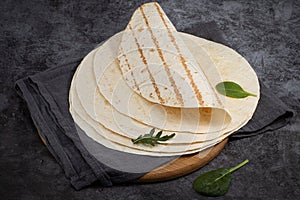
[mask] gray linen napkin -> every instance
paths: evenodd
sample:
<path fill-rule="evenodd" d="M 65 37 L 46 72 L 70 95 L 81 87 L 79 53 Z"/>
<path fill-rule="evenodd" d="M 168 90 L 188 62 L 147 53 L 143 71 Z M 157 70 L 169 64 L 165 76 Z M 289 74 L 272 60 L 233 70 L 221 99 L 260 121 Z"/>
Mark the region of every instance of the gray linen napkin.
<path fill-rule="evenodd" d="M 27 103 L 28 108 L 35 125 L 46 142 L 47 147 L 64 170 L 66 176 L 75 189 L 80 189 L 89 185 L 97 181 L 104 186 L 110 186 L 114 184 L 130 181 L 139 178 L 147 172 L 156 167 L 167 162 L 175 157 L 160 158 L 156 157 L 141 156 L 115 151 L 107 148 L 95 142 L 88 137 L 75 125 L 69 112 L 68 95 L 70 84 L 74 73 L 81 59 L 77 60 L 66 60 L 66 64 L 61 65 L 22 79 L 16 82 L 16 88 L 18 93 Z M 239 138 L 251 136 L 268 131 L 277 129 L 287 124 L 294 113 L 288 109 L 283 102 L 274 95 L 260 81 L 261 87 L 261 98 L 256 111 L 251 121 L 244 127 L 233 135 L 231 137 Z M 199 23 L 183 31 L 211 40 L 228 45 L 224 39 L 223 35 L 217 27 L 216 23 L 213 22 L 209 23 Z M 136 173 L 132 173 L 126 172 L 109 167 L 106 163 L 107 159 L 117 160 L 117 165 L 131 165 L 138 169 Z M 90 145 L 88 150 L 82 143 L 82 141 L 88 141 Z M 99 162 L 103 159 L 106 162 Z"/>

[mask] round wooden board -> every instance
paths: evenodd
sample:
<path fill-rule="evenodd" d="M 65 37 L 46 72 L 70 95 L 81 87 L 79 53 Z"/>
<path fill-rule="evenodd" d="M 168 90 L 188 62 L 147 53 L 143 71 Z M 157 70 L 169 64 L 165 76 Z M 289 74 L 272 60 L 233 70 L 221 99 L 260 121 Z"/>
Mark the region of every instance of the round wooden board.
<path fill-rule="evenodd" d="M 183 176 L 188 174 L 199 169 L 208 163 L 214 158 L 218 155 L 225 146 L 225 145 L 228 141 L 228 138 L 227 138 L 223 140 L 223 141 L 216 145 L 210 148 L 200 152 L 189 155 L 185 155 L 178 158 L 156 169 L 149 172 L 137 180 L 136 182 L 155 182 L 168 180 Z"/>
<path fill-rule="evenodd" d="M 203 151 L 189 155 L 185 155 L 178 158 L 164 165 L 149 172 L 138 179 L 134 182 L 155 182 L 164 181 L 180 177 L 188 174 L 198 169 L 199 169 L 208 163 L 220 153 L 223 148 L 224 148 L 226 143 L 228 142 L 228 138 L 227 138 L 223 140 L 223 141 L 212 147 Z M 38 133 L 43 143 L 46 144 L 46 142 L 39 132 Z"/>

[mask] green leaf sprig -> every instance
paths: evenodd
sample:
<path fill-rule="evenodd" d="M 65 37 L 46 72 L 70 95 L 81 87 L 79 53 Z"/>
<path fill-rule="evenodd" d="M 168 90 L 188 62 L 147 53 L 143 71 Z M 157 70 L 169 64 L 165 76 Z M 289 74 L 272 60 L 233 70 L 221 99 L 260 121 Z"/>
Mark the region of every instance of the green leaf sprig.
<path fill-rule="evenodd" d="M 199 176 L 194 180 L 193 185 L 194 190 L 195 190 L 199 193 L 205 196 L 221 196 L 225 195 L 228 191 L 232 177 L 231 174 L 235 171 L 243 166 L 250 161 L 247 159 L 238 165 L 232 168 L 222 168 L 215 170 L 210 171 L 203 174 Z"/>
<path fill-rule="evenodd" d="M 155 146 L 157 144 L 162 144 L 159 142 L 163 141 L 166 141 L 174 137 L 175 135 L 175 133 L 174 133 L 170 135 L 166 135 L 161 137 L 162 133 L 162 131 L 160 131 L 154 136 L 155 131 L 154 127 L 150 132 L 149 134 L 140 135 L 137 139 L 132 139 L 133 144 L 137 144 L 142 143 L 140 144 Z"/>
<path fill-rule="evenodd" d="M 216 89 L 220 94 L 233 98 L 245 98 L 249 96 L 257 97 L 257 95 L 253 94 L 250 93 L 246 91 L 238 84 L 234 82 L 228 81 L 224 81 L 226 82 L 221 82 L 216 85 Z"/>

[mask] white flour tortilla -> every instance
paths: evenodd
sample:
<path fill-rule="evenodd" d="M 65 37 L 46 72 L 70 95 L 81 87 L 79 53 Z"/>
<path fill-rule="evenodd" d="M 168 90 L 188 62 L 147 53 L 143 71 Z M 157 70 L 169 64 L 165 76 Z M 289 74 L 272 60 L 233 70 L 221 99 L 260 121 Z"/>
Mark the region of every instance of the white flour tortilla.
<path fill-rule="evenodd" d="M 185 41 L 191 50 L 192 51 L 196 52 L 195 49 L 197 49 L 197 45 L 201 45 L 208 53 L 212 57 L 218 68 L 218 70 L 222 70 L 222 78 L 225 80 L 235 80 L 240 84 L 248 91 L 259 95 L 259 85 L 256 76 L 254 72 L 246 61 L 239 55 L 234 51 L 225 46 L 221 45 L 202 39 L 186 34 L 182 34 Z M 247 122 L 251 117 L 255 109 L 258 99 L 259 98 L 255 98 L 237 99 L 227 98 L 227 102 L 226 106 L 231 109 L 231 113 L 236 113 L 235 121 L 235 125 L 231 125 L 232 127 L 235 126 L 235 130 L 239 128 Z M 94 139 L 100 143 L 110 148 L 117 149 L 122 151 L 131 152 L 131 150 L 124 150 L 124 145 L 120 147 L 116 148 L 115 146 L 108 146 L 102 143 L 107 143 L 107 139 L 105 140 L 100 140 L 91 136 Z M 136 152 L 132 151 L 132 153 L 136 153 L 146 155 L 154 155 L 156 152 L 147 151 L 144 146 L 140 146 L 142 147 L 142 152 Z M 97 51 L 103 50 L 106 44 L 109 48 L 112 45 L 108 44 L 116 41 L 117 35 L 107 41 L 107 43 L 100 47 Z M 228 133 L 211 142 L 210 146 L 219 142 L 231 133 Z M 233 58 L 229 60 L 236 62 L 234 64 L 222 59 L 224 56 Z M 207 147 L 204 143 L 200 144 L 200 148 L 194 151 L 199 151 Z M 171 155 L 175 155 L 173 150 L 171 150 L 173 153 L 159 154 L 161 156 Z M 178 152 L 178 154 L 187 154 L 193 151 L 187 151 L 185 152 Z M 91 120 L 85 115 L 86 122 L 91 122 Z M 162 152 L 167 150 L 161 150 L 158 145 L 155 148 Z M 109 51 L 105 51 L 106 55 L 110 56 Z M 236 71 L 237 74 L 232 75 L 232 71 Z M 136 149 L 136 144 L 131 147 Z M 80 94 L 81 93 L 86 90 L 80 90 Z M 247 74 L 248 79 L 244 79 Z M 179 147 L 174 151 L 178 151 Z M 88 77 L 88 79 L 91 80 L 91 77 Z M 132 142 L 127 145 L 132 145 Z M 236 77 L 239 79 L 232 79 Z M 253 87 L 246 87 L 247 85 Z M 71 108 L 75 106 L 72 104 Z M 88 126 L 86 124 L 81 126 Z M 76 108 L 79 109 L 77 104 Z M 239 82 L 236 80 L 242 80 Z M 169 146 L 174 146 L 172 145 L 166 145 Z M 80 71 L 80 68 L 77 69 Z M 171 140 L 175 139 L 176 137 Z"/>
<path fill-rule="evenodd" d="M 135 11 L 123 33 L 119 47 L 118 58 L 124 79 L 131 89 L 144 98 L 151 102 L 170 107 L 188 108 L 207 107 L 223 109 L 222 99 L 217 95 L 194 57 L 181 38 L 177 31 L 157 2 L 143 4 Z"/>

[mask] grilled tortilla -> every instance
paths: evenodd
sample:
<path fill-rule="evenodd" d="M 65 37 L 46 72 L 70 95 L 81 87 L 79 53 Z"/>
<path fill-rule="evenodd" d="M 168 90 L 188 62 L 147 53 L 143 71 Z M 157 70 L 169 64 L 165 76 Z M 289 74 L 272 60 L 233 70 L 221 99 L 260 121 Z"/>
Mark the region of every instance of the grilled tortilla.
<path fill-rule="evenodd" d="M 175 28 L 157 2 L 143 4 L 135 11 L 123 34 L 119 49 L 119 56 L 118 54 L 119 63 L 124 79 L 129 86 L 138 94 L 149 101 L 165 106 L 185 108 L 207 107 L 220 108 L 224 108 L 222 100 L 215 92 L 210 83 L 190 51 L 186 46 Z"/>
<path fill-rule="evenodd" d="M 94 67 L 94 71 L 97 83 L 100 91 L 106 100 L 119 112 L 140 122 L 162 130 L 187 132 L 196 133 L 210 133 L 217 132 L 224 129 L 229 125 L 231 118 L 224 105 L 226 103 L 224 96 L 219 96 L 214 89 L 191 52 L 186 46 L 179 34 L 157 3 L 149 3 L 143 5 L 135 11 L 126 29 L 122 34 L 120 43 L 110 49 L 112 51 L 117 48 L 118 65 L 121 70 L 115 68 L 114 63 L 102 64 L 104 60 L 101 56 L 102 51 L 97 52 L 95 56 Z M 209 59 L 205 51 L 200 46 L 198 50 L 204 59 Z M 215 68 L 214 63 L 209 66 Z M 107 59 L 111 59 L 109 54 Z"/>

